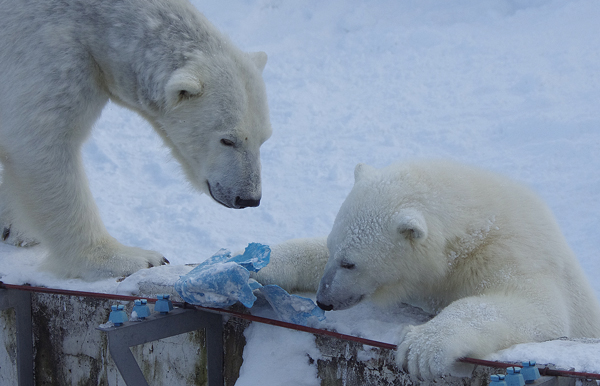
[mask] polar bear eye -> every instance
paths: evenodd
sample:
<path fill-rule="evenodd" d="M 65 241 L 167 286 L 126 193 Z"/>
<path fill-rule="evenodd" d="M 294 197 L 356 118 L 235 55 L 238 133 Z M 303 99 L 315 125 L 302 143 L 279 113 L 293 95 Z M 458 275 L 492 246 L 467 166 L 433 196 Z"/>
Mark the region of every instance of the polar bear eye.
<path fill-rule="evenodd" d="M 348 269 L 350 270 L 355 268 L 355 265 L 356 264 L 345 261 L 342 261 L 340 266 L 344 269 Z"/>
<path fill-rule="evenodd" d="M 234 142 L 228 139 L 224 138 L 220 140 L 221 144 L 225 146 L 232 147 L 234 146 Z"/>
<path fill-rule="evenodd" d="M 185 90 L 180 90 L 179 93 L 178 98 L 179 96 L 179 101 L 183 100 L 187 100 L 191 98 L 191 93 Z"/>

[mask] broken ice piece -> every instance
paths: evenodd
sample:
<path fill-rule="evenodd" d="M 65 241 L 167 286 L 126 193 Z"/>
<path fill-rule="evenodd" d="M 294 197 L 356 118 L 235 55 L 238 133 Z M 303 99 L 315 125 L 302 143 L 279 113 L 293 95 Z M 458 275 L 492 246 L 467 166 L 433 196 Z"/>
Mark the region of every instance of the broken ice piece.
<path fill-rule="evenodd" d="M 233 261 L 239 264 L 248 270 L 248 271 L 257 272 L 268 264 L 270 260 L 270 254 L 271 250 L 269 246 L 257 243 L 250 243 L 246 248 L 243 254 L 233 257 L 227 261 Z"/>
<path fill-rule="evenodd" d="M 218 263 L 220 263 L 228 261 L 231 257 L 231 253 L 229 250 L 222 248 L 217 252 L 203 262 L 196 266 L 195 269 L 197 268 L 204 267 Z"/>
<path fill-rule="evenodd" d="M 260 288 L 263 286 L 259 282 L 254 279 L 250 278 L 248 282 L 248 284 L 252 290 L 255 290 Z"/>
<path fill-rule="evenodd" d="M 282 321 L 284 321 L 305 326 L 314 324 L 325 319 L 324 312 L 310 299 L 296 295 L 291 295 L 282 288 L 276 285 L 267 285 L 262 287 L 258 290 L 266 299 Z"/>
<path fill-rule="evenodd" d="M 249 284 L 249 271 L 243 267 L 234 262 L 215 262 L 209 265 L 202 264 L 195 268 L 187 274 L 182 276 L 175 284 L 175 289 L 186 302 L 207 307 L 225 308 L 239 301 L 245 306 L 249 308 L 253 305 L 256 299 Z"/>

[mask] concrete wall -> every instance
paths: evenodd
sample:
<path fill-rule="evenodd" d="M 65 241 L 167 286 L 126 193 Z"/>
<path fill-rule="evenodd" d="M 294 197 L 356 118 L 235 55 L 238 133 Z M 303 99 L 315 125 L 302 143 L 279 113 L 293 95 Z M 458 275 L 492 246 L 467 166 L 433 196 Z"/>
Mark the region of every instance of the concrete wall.
<path fill-rule="evenodd" d="M 109 353 L 106 334 L 96 329 L 97 325 L 107 322 L 111 304 L 118 302 L 98 299 L 45 294 L 32 294 L 32 311 L 34 342 L 35 385 L 103 385 L 120 386 L 125 384 Z M 133 347 L 132 351 L 150 385 L 206 385 L 206 364 L 205 331 L 200 330 Z M 17 385 L 16 358 L 16 330 L 14 309 L 0 311 L 0 385 Z M 227 385 L 233 385 L 238 376 L 244 344 L 243 331 L 248 323 L 238 320 L 231 320 L 225 325 L 224 346 L 227 357 L 224 370 Z M 131 302 L 123 302 L 129 315 L 132 306 Z"/>
<path fill-rule="evenodd" d="M 9 310 L 0 311 L 0 385 L 16 385 L 17 374 L 16 369 L 16 353 L 17 349 L 16 336 L 16 331 L 15 314 L 14 309 L 7 309 Z"/>
<path fill-rule="evenodd" d="M 34 342 L 35 385 L 125 385 L 109 353 L 106 335 L 95 327 L 107 321 L 111 306 L 116 301 L 46 294 L 32 294 L 32 311 Z M 392 350 L 372 349 L 366 356 L 363 345 L 327 337 L 317 336 L 316 341 L 321 354 L 317 362 L 318 373 L 323 386 L 392 385 L 413 385 L 407 375 L 399 372 L 394 363 Z M 206 364 L 205 332 L 201 330 L 133 347 L 132 351 L 150 385 L 166 385 L 173 386 L 206 385 Z M 251 322 L 229 317 L 224 329 L 224 376 L 226 385 L 233 386 L 239 374 L 245 342 L 243 331 Z M 13 310 L 0 311 L 0 385 L 17 385 L 15 323 L 15 314 Z M 457 386 L 478 385 L 487 385 L 490 373 L 489 368 L 477 368 L 472 378 L 448 378 L 436 380 L 436 384 Z M 130 314 L 132 303 L 126 302 L 126 311 Z M 573 381 L 560 386 L 575 385 Z"/>

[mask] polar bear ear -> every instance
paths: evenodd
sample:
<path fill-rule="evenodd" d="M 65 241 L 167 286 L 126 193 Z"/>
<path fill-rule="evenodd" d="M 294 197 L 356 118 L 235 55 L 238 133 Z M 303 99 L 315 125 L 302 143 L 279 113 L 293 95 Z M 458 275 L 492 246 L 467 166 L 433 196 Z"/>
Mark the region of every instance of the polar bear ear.
<path fill-rule="evenodd" d="M 413 240 L 423 240 L 427 238 L 428 232 L 428 228 L 425 220 L 423 216 L 420 212 L 410 209 L 412 210 L 405 210 L 397 215 L 395 224 L 397 232 L 401 234 L 408 239 Z"/>
<path fill-rule="evenodd" d="M 262 52 L 253 52 L 248 54 L 260 72 L 262 72 L 264 69 L 266 65 L 268 57 L 266 53 L 261 51 Z"/>
<path fill-rule="evenodd" d="M 377 171 L 378 170 L 373 167 L 362 163 L 358 163 L 354 171 L 355 183 L 369 176 L 370 176 L 374 175 Z"/>
<path fill-rule="evenodd" d="M 185 68 L 182 68 L 174 72 L 167 84 L 165 88 L 168 106 L 170 109 L 182 101 L 197 97 L 201 95 L 203 91 L 203 84 L 198 75 Z"/>

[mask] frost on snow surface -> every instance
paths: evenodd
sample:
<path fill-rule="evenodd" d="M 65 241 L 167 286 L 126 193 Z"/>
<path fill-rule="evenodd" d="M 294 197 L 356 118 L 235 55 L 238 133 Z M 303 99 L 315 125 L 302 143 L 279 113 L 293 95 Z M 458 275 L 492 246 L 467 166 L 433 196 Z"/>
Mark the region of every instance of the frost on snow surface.
<path fill-rule="evenodd" d="M 269 263 L 270 250 L 268 246 L 257 243 L 250 243 L 243 253 L 232 257 L 228 250 L 222 249 L 204 262 L 182 277 L 175 284 L 175 289 L 184 300 L 189 303 L 206 307 L 224 308 L 239 302 L 248 308 L 252 307 L 257 299 L 253 291 L 260 293 L 270 305 L 280 320 L 301 325 L 313 324 L 324 319 L 324 312 L 310 299 L 296 295 L 291 295 L 277 285 L 269 285 L 264 287 L 254 279 L 250 279 L 250 271 L 257 272 Z"/>

